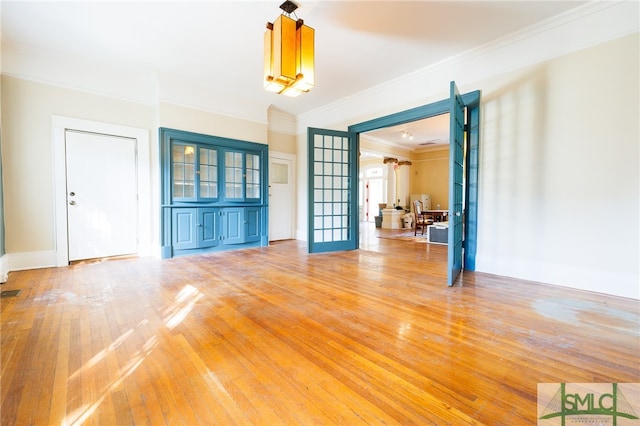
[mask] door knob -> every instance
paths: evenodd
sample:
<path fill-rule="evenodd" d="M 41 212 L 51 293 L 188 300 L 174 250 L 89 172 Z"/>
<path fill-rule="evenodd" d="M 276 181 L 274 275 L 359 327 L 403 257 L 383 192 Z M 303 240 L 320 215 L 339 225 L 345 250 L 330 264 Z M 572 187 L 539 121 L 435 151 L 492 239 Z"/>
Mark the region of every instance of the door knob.
<path fill-rule="evenodd" d="M 76 202 L 72 200 L 72 201 L 69 202 L 70 205 L 76 205 Z"/>
<path fill-rule="evenodd" d="M 70 192 L 69 195 L 71 196 L 75 196 L 75 192 Z"/>

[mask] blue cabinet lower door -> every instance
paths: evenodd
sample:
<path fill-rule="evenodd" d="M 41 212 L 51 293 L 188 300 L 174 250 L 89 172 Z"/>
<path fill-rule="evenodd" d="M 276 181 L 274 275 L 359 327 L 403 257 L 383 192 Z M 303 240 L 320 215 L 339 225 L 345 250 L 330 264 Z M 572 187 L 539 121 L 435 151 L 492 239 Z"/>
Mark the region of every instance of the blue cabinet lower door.
<path fill-rule="evenodd" d="M 172 210 L 172 245 L 174 250 L 192 249 L 197 248 L 196 227 L 197 208 L 181 208 Z"/>
<path fill-rule="evenodd" d="M 222 211 L 222 219 L 223 229 L 222 234 L 223 236 L 222 243 L 226 245 L 233 244 L 241 244 L 245 242 L 244 223 L 244 208 L 224 208 Z"/>
<path fill-rule="evenodd" d="M 197 226 L 198 248 L 205 248 L 214 247 L 218 245 L 220 241 L 219 224 L 219 209 L 213 208 L 198 208 L 198 221 Z"/>
<path fill-rule="evenodd" d="M 259 241 L 261 237 L 261 218 L 260 214 L 263 208 L 257 207 L 245 207 L 245 229 L 246 233 L 245 242 L 252 242 Z"/>
<path fill-rule="evenodd" d="M 181 250 L 213 247 L 218 245 L 220 241 L 219 222 L 219 209 L 211 208 L 178 208 L 172 210 L 172 244 L 173 250 Z"/>
<path fill-rule="evenodd" d="M 263 221 L 265 206 L 249 207 L 231 207 L 225 208 L 203 207 L 180 207 L 171 209 L 171 248 L 174 254 L 178 252 L 183 253 L 191 252 L 195 249 L 210 249 L 218 246 L 222 249 L 226 246 L 260 242 L 263 237 L 264 228 Z"/>

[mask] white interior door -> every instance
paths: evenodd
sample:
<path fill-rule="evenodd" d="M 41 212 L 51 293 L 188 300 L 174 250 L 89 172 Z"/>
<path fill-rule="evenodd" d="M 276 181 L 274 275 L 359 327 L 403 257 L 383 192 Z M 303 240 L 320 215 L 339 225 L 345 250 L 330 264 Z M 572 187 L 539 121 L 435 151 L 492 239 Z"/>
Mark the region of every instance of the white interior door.
<path fill-rule="evenodd" d="M 269 241 L 289 239 L 293 239 L 294 192 L 293 175 L 294 169 L 292 156 L 286 154 L 270 153 L 269 178 Z"/>
<path fill-rule="evenodd" d="M 69 130 L 65 132 L 68 234 L 69 261 L 137 253 L 138 230 L 136 152 L 136 139 L 73 131 Z"/>
<path fill-rule="evenodd" d="M 383 179 L 379 178 L 375 178 L 368 181 L 368 216 L 366 219 L 367 222 L 374 222 L 377 215 L 378 217 L 380 212 L 379 205 L 384 202 L 384 183 Z"/>

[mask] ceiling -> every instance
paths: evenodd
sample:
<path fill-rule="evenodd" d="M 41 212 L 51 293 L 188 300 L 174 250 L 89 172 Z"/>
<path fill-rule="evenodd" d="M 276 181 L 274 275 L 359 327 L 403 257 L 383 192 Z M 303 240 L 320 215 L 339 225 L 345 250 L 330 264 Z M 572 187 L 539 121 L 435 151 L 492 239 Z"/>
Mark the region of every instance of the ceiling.
<path fill-rule="evenodd" d="M 316 68 L 316 88 L 294 99 L 266 92 L 262 86 L 263 35 L 267 21 L 273 22 L 280 12 L 280 1 L 100 1 L 43 2 L 2 0 L 2 73 L 73 88 L 146 102 L 160 99 L 238 116 L 250 104 L 265 112 L 270 106 L 294 115 L 306 113 L 517 32 L 587 3 L 583 1 L 337 1 L 299 0 L 296 16 L 315 29 Z M 444 135 L 434 129 L 412 129 L 414 138 L 411 144 L 448 139 L 448 129 Z M 392 139 L 387 130 L 370 136 L 391 139 L 389 143 L 402 145 L 409 141 L 397 138 L 397 128 Z"/>
<path fill-rule="evenodd" d="M 444 146 L 448 146 L 449 142 L 449 119 L 450 115 L 447 113 L 425 119 L 394 126 L 383 128 L 368 132 L 360 137 L 371 141 L 412 151 L 422 151 L 436 149 L 440 149 Z M 369 156 L 378 156 L 373 153 L 367 152 Z"/>

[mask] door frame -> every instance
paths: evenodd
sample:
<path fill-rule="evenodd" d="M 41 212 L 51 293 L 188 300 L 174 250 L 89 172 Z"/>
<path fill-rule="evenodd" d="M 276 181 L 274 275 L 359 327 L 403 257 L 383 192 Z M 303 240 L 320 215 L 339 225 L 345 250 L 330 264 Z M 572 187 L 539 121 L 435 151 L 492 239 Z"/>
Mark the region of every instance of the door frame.
<path fill-rule="evenodd" d="M 387 168 L 380 164 L 371 164 L 364 167 L 359 166 L 359 174 L 362 174 L 362 180 L 359 179 L 359 184 L 362 183 L 363 194 L 358 194 L 359 203 L 361 200 L 363 204 L 363 210 L 362 215 L 359 220 L 361 222 L 366 222 L 365 217 L 366 206 L 370 203 L 371 185 L 369 184 L 373 181 L 380 181 L 383 185 L 381 186 L 382 194 L 381 203 L 386 199 L 386 187 L 385 183 L 387 179 Z M 366 177 L 367 170 L 378 168 L 382 169 L 382 176 L 371 178 Z M 369 223 L 373 223 L 379 212 L 378 204 L 373 206 L 372 211 L 366 212 L 371 215 L 369 219 L 374 217 L 374 221 L 369 221 Z M 360 195 L 364 196 L 360 200 Z"/>
<path fill-rule="evenodd" d="M 475 260 L 477 244 L 477 228 L 478 196 L 477 192 L 479 149 L 479 121 L 480 91 L 474 91 L 462 95 L 463 102 L 467 110 L 468 127 L 467 154 L 465 161 L 467 161 L 466 174 L 466 187 L 464 227 L 464 270 L 475 271 Z M 360 145 L 360 133 L 366 132 L 428 118 L 450 112 L 450 98 L 438 101 L 352 125 L 348 127 L 348 131 L 356 134 L 356 145 Z"/>
<path fill-rule="evenodd" d="M 54 115 L 52 118 L 53 148 L 54 166 L 53 171 L 55 222 L 55 250 L 56 266 L 60 267 L 69 265 L 68 242 L 66 176 L 66 152 L 65 131 L 70 130 L 129 138 L 137 140 L 136 154 L 138 205 L 138 256 L 151 256 L 153 222 L 151 202 L 151 183 L 149 131 L 145 129 Z"/>
<path fill-rule="evenodd" d="M 277 151 L 269 151 L 269 166 L 271 163 L 272 159 L 276 159 L 280 160 L 289 161 L 291 166 L 290 175 L 290 183 L 292 191 L 292 195 L 290 208 L 290 212 L 292 220 L 290 224 L 289 239 L 295 238 L 295 229 L 294 225 L 295 215 L 295 198 L 297 189 L 296 186 L 296 155 Z M 269 240 L 271 236 L 270 222 L 266 225 L 270 228 L 268 230 Z M 269 209 L 273 207 L 270 199 L 268 199 Z M 275 217 L 271 211 L 269 213 L 269 218 Z M 271 186 L 270 175 L 268 185 Z"/>

